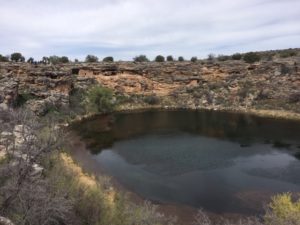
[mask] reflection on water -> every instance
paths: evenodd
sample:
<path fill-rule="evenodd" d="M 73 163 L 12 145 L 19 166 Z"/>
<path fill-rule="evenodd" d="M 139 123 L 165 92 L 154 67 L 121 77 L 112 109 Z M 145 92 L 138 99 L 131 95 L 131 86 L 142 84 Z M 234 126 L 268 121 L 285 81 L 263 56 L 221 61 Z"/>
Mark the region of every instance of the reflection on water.
<path fill-rule="evenodd" d="M 229 113 L 186 111 L 154 111 L 139 113 L 122 113 L 110 116 L 91 119 L 74 127 L 83 138 L 93 153 L 90 157 L 97 161 L 108 173 L 129 189 L 148 199 L 161 202 L 184 204 L 221 213 L 230 212 L 250 214 L 261 212 L 263 201 L 268 201 L 269 197 L 275 193 L 288 191 L 295 192 L 300 192 L 300 163 L 299 159 L 300 151 L 300 127 L 298 122 L 268 119 Z"/>

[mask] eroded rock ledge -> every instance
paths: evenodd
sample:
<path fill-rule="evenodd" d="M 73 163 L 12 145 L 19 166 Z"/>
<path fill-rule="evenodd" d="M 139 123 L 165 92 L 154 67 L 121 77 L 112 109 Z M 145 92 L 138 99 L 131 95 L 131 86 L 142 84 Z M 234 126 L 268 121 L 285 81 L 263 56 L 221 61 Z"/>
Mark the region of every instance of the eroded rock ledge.
<path fill-rule="evenodd" d="M 52 107 L 60 108 L 69 107 L 70 97 L 74 90 L 86 90 L 92 85 L 98 83 L 112 89 L 117 93 L 124 95 L 128 100 L 120 107 L 124 109 L 153 107 L 200 108 L 225 110 L 252 111 L 257 110 L 262 113 L 273 111 L 290 113 L 296 116 L 300 114 L 300 57 L 294 57 L 277 59 L 273 61 L 265 61 L 255 64 L 247 64 L 242 61 L 210 62 L 174 62 L 156 63 L 152 62 L 146 63 L 121 62 L 113 63 L 74 63 L 54 65 L 46 65 L 42 64 L 34 65 L 26 63 L 0 63 L 0 108 L 6 108 L 21 103 L 39 115 L 43 115 Z M 156 97 L 158 101 L 142 101 L 146 97 Z"/>

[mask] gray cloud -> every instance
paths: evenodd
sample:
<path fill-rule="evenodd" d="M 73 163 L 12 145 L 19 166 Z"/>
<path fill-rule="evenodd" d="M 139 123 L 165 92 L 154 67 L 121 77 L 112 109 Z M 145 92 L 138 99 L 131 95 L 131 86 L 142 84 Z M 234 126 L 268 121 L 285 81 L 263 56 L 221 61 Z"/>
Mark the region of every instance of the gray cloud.
<path fill-rule="evenodd" d="M 0 38 L 1 44 L 0 53 L 7 54 L 16 51 L 21 51 L 27 56 L 39 57 L 54 54 L 82 58 L 87 54 L 95 54 L 101 57 L 112 55 L 120 59 L 129 59 L 138 54 L 146 54 L 152 57 L 158 54 L 167 54 L 204 57 L 209 53 L 224 54 L 254 50 L 262 50 L 295 47 L 300 47 L 300 0 L 254 0 L 250 1 L 244 0 L 185 0 L 71 0 L 54 0 L 50 1 L 30 0 L 0 0 L 0 25 L 1 33 Z"/>

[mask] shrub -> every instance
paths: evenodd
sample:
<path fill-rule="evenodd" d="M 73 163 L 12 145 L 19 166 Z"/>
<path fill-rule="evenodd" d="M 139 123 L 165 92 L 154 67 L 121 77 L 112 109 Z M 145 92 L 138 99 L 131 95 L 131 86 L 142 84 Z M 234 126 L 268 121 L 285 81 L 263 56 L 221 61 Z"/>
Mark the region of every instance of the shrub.
<path fill-rule="evenodd" d="M 69 58 L 65 56 L 62 56 L 59 61 L 62 63 L 69 63 Z"/>
<path fill-rule="evenodd" d="M 125 219 L 122 224 L 129 225 L 134 225 L 132 224 L 141 225 L 174 225 L 176 222 L 176 218 L 171 217 L 167 217 L 163 214 L 159 212 L 158 207 L 146 201 L 143 205 L 129 204 L 124 207 L 124 219 Z"/>
<path fill-rule="evenodd" d="M 232 55 L 232 59 L 235 60 L 241 60 L 242 59 L 242 55 L 240 53 L 236 53 Z"/>
<path fill-rule="evenodd" d="M 191 60 L 191 62 L 197 62 L 198 58 L 197 60 L 197 57 L 192 57 Z"/>
<path fill-rule="evenodd" d="M 14 105 L 15 107 L 19 107 L 24 105 L 26 102 L 32 99 L 34 99 L 38 98 L 30 93 L 26 92 L 22 93 L 19 93 L 19 94 Z"/>
<path fill-rule="evenodd" d="M 269 91 L 265 89 L 261 89 L 256 98 L 256 100 L 262 100 L 269 99 L 271 95 Z"/>
<path fill-rule="evenodd" d="M 17 144 L 17 138 L 7 139 L 5 146 L 7 152 L 10 156 L 7 159 L 6 163 L 0 166 L 0 178 L 6 181 L 0 184 L 0 203 L 1 215 L 11 218 L 15 224 L 29 224 L 33 225 L 44 224 L 67 224 L 69 220 L 69 215 L 71 212 L 71 202 L 68 198 L 63 189 L 59 190 L 53 190 L 53 186 L 48 177 L 43 176 L 46 171 L 53 155 L 58 153 L 62 143 L 62 133 L 55 128 L 55 124 L 45 120 L 41 123 L 38 117 L 23 109 L 19 111 L 1 111 L 1 118 L 5 118 L 5 122 L 0 128 L 0 134 L 4 131 L 11 131 L 18 127 L 18 138 L 23 141 Z M 41 170 L 35 170 L 35 165 L 40 165 L 43 170 L 43 175 Z M 10 153 L 18 152 L 23 158 Z M 7 151 L 9 146 L 9 152 Z"/>
<path fill-rule="evenodd" d="M 170 56 L 167 56 L 166 60 L 169 61 L 174 61 L 174 59 L 172 55 L 168 55 Z"/>
<path fill-rule="evenodd" d="M 84 108 L 82 107 L 81 103 L 84 102 L 85 98 L 85 94 L 86 94 L 84 90 L 82 89 L 77 88 L 73 88 L 71 92 L 70 91 L 69 100 L 69 105 L 71 112 L 77 115 L 84 114 L 85 112 Z"/>
<path fill-rule="evenodd" d="M 158 97 L 155 95 L 151 95 L 144 97 L 144 102 L 146 102 L 146 103 L 151 105 L 155 105 L 159 104 L 160 100 L 159 97 Z"/>
<path fill-rule="evenodd" d="M 100 181 L 98 185 L 94 180 L 94 179 L 83 173 L 83 172 L 66 154 L 62 154 L 58 159 L 54 161 L 52 166 L 47 175 L 52 181 L 54 187 L 58 190 L 65 190 L 67 196 L 72 202 L 72 211 L 79 217 L 75 219 L 79 222 L 75 224 L 94 224 L 96 225 L 107 222 L 109 222 L 104 220 L 107 218 L 108 209 L 107 203 L 105 200 L 105 191 L 102 186 Z M 83 177 L 89 182 L 83 183 L 81 179 Z M 70 221 L 69 224 L 73 224 Z"/>
<path fill-rule="evenodd" d="M 219 220 L 218 223 L 213 222 L 204 211 L 200 209 L 196 215 L 195 216 L 192 225 L 217 225 L 215 224 L 222 225 L 262 225 L 264 224 L 260 222 L 258 218 L 254 217 L 243 218 L 237 221 L 234 221 L 223 218 L 220 218 L 220 222 Z"/>
<path fill-rule="evenodd" d="M 50 63 L 49 57 L 44 56 L 42 59 L 42 61 L 45 65 L 46 64 Z"/>
<path fill-rule="evenodd" d="M 297 55 L 297 52 L 291 49 L 287 49 L 289 50 L 284 50 L 280 52 L 279 56 L 282 58 L 285 58 L 295 56 Z"/>
<path fill-rule="evenodd" d="M 295 103 L 300 102 L 300 92 L 294 92 L 296 93 L 292 93 L 289 97 L 289 102 L 291 103 Z"/>
<path fill-rule="evenodd" d="M 147 55 L 141 55 L 137 56 L 133 58 L 134 62 L 149 62 L 149 59 L 145 56 Z"/>
<path fill-rule="evenodd" d="M 292 68 L 291 68 L 285 64 L 282 64 L 280 68 L 281 74 L 284 75 L 291 74 L 292 72 Z"/>
<path fill-rule="evenodd" d="M 18 62 L 24 62 L 25 60 L 24 56 L 22 56 L 22 54 L 17 52 L 16 53 L 12 53 L 10 57 L 11 61 Z"/>
<path fill-rule="evenodd" d="M 8 62 L 9 61 L 9 57 L 5 56 L 4 56 L 0 54 L 0 62 Z"/>
<path fill-rule="evenodd" d="M 185 61 L 183 57 L 181 56 L 179 56 L 178 59 L 178 61 L 182 62 Z"/>
<path fill-rule="evenodd" d="M 104 87 L 98 86 L 94 86 L 87 92 L 84 103 L 85 103 L 86 109 L 88 112 L 99 113 L 108 113 L 113 111 L 115 107 L 115 99 L 112 90 L 109 89 Z"/>
<path fill-rule="evenodd" d="M 73 202 L 73 206 L 74 210 L 78 216 L 78 224 L 105 225 L 134 225 L 170 225 L 174 224 L 175 220 L 174 218 L 166 216 L 158 211 L 157 207 L 148 202 L 138 205 L 132 202 L 124 195 L 115 191 L 110 182 L 109 178 L 103 177 L 94 178 L 86 174 L 71 160 L 64 156 L 63 157 L 67 163 L 57 163 L 53 166 L 52 175 L 56 187 L 60 190 L 67 190 L 68 196 Z M 68 224 L 72 224 L 70 221 Z"/>
<path fill-rule="evenodd" d="M 205 212 L 204 213 L 201 209 L 199 210 L 198 211 L 196 215 L 195 214 L 194 220 L 192 225 L 210 225 L 214 224 L 212 222 Z"/>
<path fill-rule="evenodd" d="M 238 91 L 238 96 L 243 99 L 247 97 L 250 91 L 250 88 L 247 86 L 242 86 Z"/>
<path fill-rule="evenodd" d="M 65 63 L 69 63 L 69 61 L 68 57 L 64 56 L 61 57 L 54 55 L 52 57 L 51 55 L 48 59 L 48 62 L 52 64 Z"/>
<path fill-rule="evenodd" d="M 219 60 L 217 61 L 225 61 L 230 60 L 230 56 L 223 55 L 219 55 L 217 59 Z"/>
<path fill-rule="evenodd" d="M 260 57 L 257 53 L 251 52 L 247 53 L 246 53 L 243 58 L 246 63 L 252 63 L 260 61 L 261 58 Z"/>
<path fill-rule="evenodd" d="M 114 58 L 110 56 L 106 57 L 103 59 L 103 62 L 114 62 Z"/>
<path fill-rule="evenodd" d="M 215 59 L 215 55 L 211 53 L 209 54 L 207 59 L 210 61 L 213 61 Z"/>
<path fill-rule="evenodd" d="M 55 56 L 50 56 L 49 59 L 49 63 L 54 64 L 58 64 L 59 62 L 59 57 L 54 55 Z"/>
<path fill-rule="evenodd" d="M 226 86 L 224 83 L 219 81 L 219 83 L 217 80 L 216 82 L 212 82 L 208 83 L 208 86 L 210 90 L 214 90 L 218 89 L 223 88 Z"/>
<path fill-rule="evenodd" d="M 26 61 L 31 64 L 34 63 L 34 59 L 31 57 Z"/>
<path fill-rule="evenodd" d="M 285 194 L 278 195 L 273 197 L 271 202 L 268 206 L 268 210 L 265 216 L 265 223 L 268 225 L 299 225 L 300 223 L 300 199 L 296 200 L 298 201 L 293 201 L 290 193 L 283 193 Z"/>
<path fill-rule="evenodd" d="M 98 57 L 93 55 L 87 55 L 85 59 L 85 62 L 89 63 L 98 62 Z"/>
<path fill-rule="evenodd" d="M 165 60 L 164 56 L 160 55 L 158 55 L 157 57 L 156 55 L 155 62 L 164 62 Z"/>
<path fill-rule="evenodd" d="M 102 220 L 103 222 L 107 220 L 104 215 L 105 211 L 104 207 L 105 207 L 104 195 L 99 187 L 96 188 L 89 188 L 85 190 L 75 190 L 75 193 L 78 192 L 79 196 L 78 200 L 75 204 L 75 208 L 79 215 L 79 216 L 84 224 L 91 224 L 100 225 Z"/>
<path fill-rule="evenodd" d="M 265 57 L 266 60 L 268 61 L 272 61 L 274 56 L 274 54 L 267 54 Z"/>

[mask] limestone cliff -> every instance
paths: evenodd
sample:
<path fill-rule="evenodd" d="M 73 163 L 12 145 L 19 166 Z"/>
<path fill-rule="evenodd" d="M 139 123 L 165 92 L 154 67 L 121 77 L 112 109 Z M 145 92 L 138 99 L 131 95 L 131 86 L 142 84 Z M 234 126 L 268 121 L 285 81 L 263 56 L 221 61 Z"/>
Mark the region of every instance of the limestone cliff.
<path fill-rule="evenodd" d="M 46 65 L 42 64 L 34 65 L 26 63 L 0 63 L 0 107 L 6 108 L 23 99 L 26 107 L 41 115 L 46 113 L 47 109 L 52 106 L 59 108 L 68 107 L 71 94 L 73 90 L 81 89 L 86 90 L 91 85 L 99 83 L 112 89 L 118 94 L 127 97 L 128 101 L 124 102 L 124 108 L 137 104 L 144 106 L 151 104 L 166 107 L 201 108 L 239 110 L 280 110 L 300 114 L 300 56 L 295 56 L 286 58 L 280 58 L 270 61 L 265 60 L 254 64 L 249 64 L 239 60 L 229 60 L 224 62 L 216 61 L 180 62 L 171 62 L 157 63 L 153 62 L 141 63 L 127 62 L 105 63 L 73 63 L 54 65 Z M 148 97 L 158 98 L 156 102 L 143 101 Z"/>

